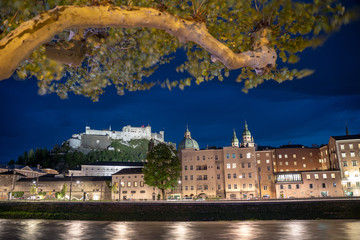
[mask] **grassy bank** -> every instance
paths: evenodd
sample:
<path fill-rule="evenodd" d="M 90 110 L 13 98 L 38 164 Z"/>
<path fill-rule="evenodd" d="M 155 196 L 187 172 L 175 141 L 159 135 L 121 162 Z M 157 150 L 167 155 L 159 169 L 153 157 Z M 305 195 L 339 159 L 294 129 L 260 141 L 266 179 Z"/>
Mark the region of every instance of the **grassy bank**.
<path fill-rule="evenodd" d="M 309 219 L 360 219 L 360 200 L 342 200 L 322 201 L 305 201 L 251 202 L 242 202 L 236 203 L 230 202 L 193 202 L 186 203 L 172 202 L 128 202 L 124 203 L 106 202 L 0 202 L 0 218 L 19 219 L 47 219 L 70 220 L 98 220 L 121 221 L 202 221 L 235 220 L 280 220 L 297 219 L 302 220 Z"/>

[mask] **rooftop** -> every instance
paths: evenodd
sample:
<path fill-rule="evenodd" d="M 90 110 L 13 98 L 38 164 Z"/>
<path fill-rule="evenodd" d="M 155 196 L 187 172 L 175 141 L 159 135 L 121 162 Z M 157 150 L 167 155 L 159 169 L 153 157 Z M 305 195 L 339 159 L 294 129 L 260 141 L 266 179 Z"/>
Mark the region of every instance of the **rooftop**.
<path fill-rule="evenodd" d="M 106 161 L 108 162 L 103 161 L 105 162 L 97 162 L 85 164 L 81 164 L 84 165 L 93 165 L 100 166 L 98 165 L 109 166 L 144 166 L 144 163 L 142 162 L 112 162 Z"/>
<path fill-rule="evenodd" d="M 351 135 L 335 136 L 330 136 L 336 140 L 347 140 L 356 139 L 360 139 L 360 134 L 356 134 L 358 135 Z"/>
<path fill-rule="evenodd" d="M 120 175 L 135 174 L 142 174 L 142 169 L 144 168 L 127 168 L 123 169 L 112 175 Z"/>
<path fill-rule="evenodd" d="M 36 178 L 24 178 L 19 180 L 18 182 L 31 182 L 35 180 L 33 179 L 38 179 L 39 182 L 46 182 L 50 181 L 55 182 L 65 182 L 63 181 L 69 182 L 71 181 L 71 177 L 67 176 L 61 177 L 55 177 L 55 175 L 46 175 Z M 82 182 L 89 181 L 111 181 L 111 177 L 109 176 L 76 176 L 72 177 L 73 182 L 76 181 L 84 181 Z"/>

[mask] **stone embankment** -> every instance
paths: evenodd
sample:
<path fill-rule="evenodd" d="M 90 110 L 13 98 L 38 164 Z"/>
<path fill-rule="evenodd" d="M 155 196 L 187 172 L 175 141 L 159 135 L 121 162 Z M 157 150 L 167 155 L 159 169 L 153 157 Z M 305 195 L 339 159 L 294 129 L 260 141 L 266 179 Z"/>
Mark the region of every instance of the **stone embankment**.
<path fill-rule="evenodd" d="M 6 202 L 0 202 L 0 218 L 22 218 L 88 220 L 125 221 L 191 221 L 246 220 L 284 220 L 295 219 L 299 220 L 320 219 L 360 219 L 360 199 L 344 199 L 342 200 L 307 200 L 248 202 L 232 202 L 228 201 L 208 202 L 123 202 L 120 203 L 116 202 L 18 202 L 14 201 Z"/>

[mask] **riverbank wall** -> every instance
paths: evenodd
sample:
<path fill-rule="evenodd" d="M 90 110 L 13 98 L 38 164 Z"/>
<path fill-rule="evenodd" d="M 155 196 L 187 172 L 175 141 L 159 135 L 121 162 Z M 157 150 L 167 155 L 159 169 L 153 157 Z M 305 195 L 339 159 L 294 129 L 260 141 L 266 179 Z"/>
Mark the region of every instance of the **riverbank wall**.
<path fill-rule="evenodd" d="M 247 202 L 136 202 L 28 202 L 0 202 L 0 218 L 19 219 L 38 219 L 81 220 L 118 221 L 209 221 L 250 220 L 299 220 L 322 219 L 360 219 L 360 200 L 355 200 L 303 201 Z"/>

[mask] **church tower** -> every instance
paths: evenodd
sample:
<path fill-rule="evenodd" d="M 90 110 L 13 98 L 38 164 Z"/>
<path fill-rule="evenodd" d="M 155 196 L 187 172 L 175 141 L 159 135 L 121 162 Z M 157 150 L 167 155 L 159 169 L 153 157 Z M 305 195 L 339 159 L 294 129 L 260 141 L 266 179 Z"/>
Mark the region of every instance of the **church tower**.
<path fill-rule="evenodd" d="M 236 135 L 235 128 L 233 131 L 233 137 L 231 143 L 233 148 L 234 147 L 239 147 L 239 141 Z"/>
<path fill-rule="evenodd" d="M 254 140 L 252 136 L 251 135 L 250 131 L 248 130 L 248 126 L 246 120 L 245 123 L 243 134 L 243 140 L 242 147 L 254 147 Z"/>

